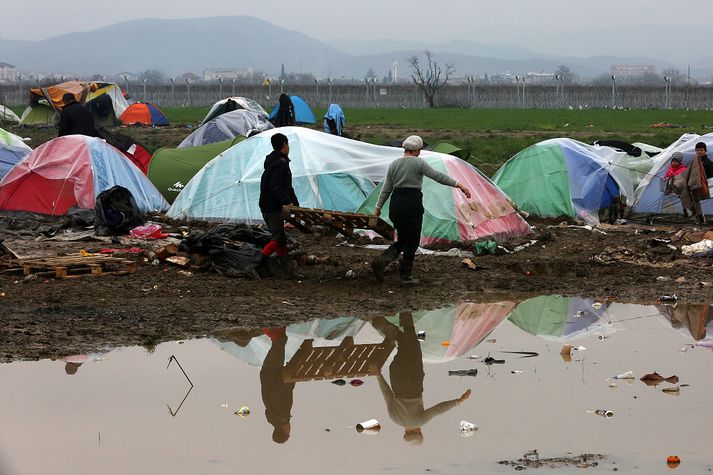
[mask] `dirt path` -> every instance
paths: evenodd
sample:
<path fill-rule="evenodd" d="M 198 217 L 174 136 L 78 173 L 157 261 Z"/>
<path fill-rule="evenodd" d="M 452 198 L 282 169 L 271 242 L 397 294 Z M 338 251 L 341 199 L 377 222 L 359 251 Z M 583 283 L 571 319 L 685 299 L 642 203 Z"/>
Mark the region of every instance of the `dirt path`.
<path fill-rule="evenodd" d="M 581 228 L 547 227 L 547 223 L 537 223 L 537 233 L 544 233 L 537 243 L 515 254 L 476 256 L 477 271 L 464 268 L 459 257 L 417 256 L 416 273 L 423 283 L 415 287 L 402 287 L 398 282 L 398 269 L 389 267 L 385 284 L 379 285 L 371 274 L 369 263 L 377 251 L 337 246 L 338 238 L 294 234 L 308 253 L 331 258 L 331 264 L 301 267 L 302 280 L 266 279 L 255 281 L 222 277 L 213 273 L 182 274 L 177 267 L 165 264 L 155 266 L 140 260 L 136 274 L 67 280 L 50 278 L 24 279 L 22 275 L 0 274 L 0 311 L 3 323 L 0 327 L 0 362 L 61 356 L 121 345 L 154 345 L 163 341 L 208 335 L 232 327 L 261 327 L 287 324 L 310 319 L 353 315 L 365 318 L 392 314 L 405 309 L 430 309 L 464 300 L 487 301 L 522 298 L 536 294 L 576 295 L 636 303 L 652 303 L 662 294 L 675 293 L 685 301 L 713 301 L 711 258 L 690 259 L 656 239 L 670 239 L 679 228 L 629 225 L 604 229 L 606 234 Z M 104 243 L 84 243 L 86 249 L 104 247 Z M 62 252 L 61 244 L 54 244 L 58 253 Z"/>

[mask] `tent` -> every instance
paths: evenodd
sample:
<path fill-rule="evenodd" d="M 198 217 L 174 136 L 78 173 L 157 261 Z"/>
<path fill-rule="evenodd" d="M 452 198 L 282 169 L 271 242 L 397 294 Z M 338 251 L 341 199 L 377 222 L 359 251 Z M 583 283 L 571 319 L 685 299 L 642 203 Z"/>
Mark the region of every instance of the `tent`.
<path fill-rule="evenodd" d="M 316 119 L 311 109 L 305 100 L 296 95 L 291 95 L 290 98 L 294 107 L 295 113 L 295 124 L 316 124 Z M 276 117 L 279 108 L 279 104 L 277 104 L 270 113 L 269 118 L 271 121 Z"/>
<path fill-rule="evenodd" d="M 439 141 L 434 145 L 429 147 L 428 149 L 435 152 L 451 155 L 459 158 L 463 160 L 467 160 L 471 157 L 471 153 L 468 150 L 462 149 L 452 144 L 443 141 Z"/>
<path fill-rule="evenodd" d="M 505 320 L 515 305 L 514 302 L 505 301 L 485 304 L 468 302 L 434 310 L 414 312 L 413 317 L 414 325 L 417 332 L 424 331 L 426 336 L 421 345 L 423 359 L 424 363 L 443 363 L 466 355 L 470 352 Z M 399 325 L 399 315 L 386 318 L 395 325 Z M 449 342 L 445 346 L 442 342 Z"/>
<path fill-rule="evenodd" d="M 31 148 L 18 136 L 4 130 L 0 128 L 0 179 L 6 175 L 14 165 L 31 152 Z"/>
<path fill-rule="evenodd" d="M 42 99 L 35 105 L 27 106 L 20 119 L 20 125 L 31 127 L 49 127 L 57 125 L 59 118 L 59 114 L 49 105 L 48 101 Z"/>
<path fill-rule="evenodd" d="M 130 105 L 121 115 L 119 119 L 125 125 L 161 126 L 166 126 L 170 124 L 164 113 L 151 103 L 137 102 Z"/>
<path fill-rule="evenodd" d="M 708 134 L 701 136 L 694 134 L 684 134 L 679 139 L 653 158 L 654 163 L 650 172 L 642 181 L 635 192 L 629 215 L 636 217 L 642 217 L 656 215 L 678 215 L 683 216 L 683 211 L 679 197 L 673 194 L 665 195 L 662 189 L 662 179 L 670 163 L 671 156 L 675 152 L 682 152 L 684 164 L 689 165 L 696 156 L 695 151 L 695 143 L 700 142 L 705 142 L 709 150 L 713 150 L 713 134 Z M 713 214 L 713 198 L 700 202 L 704 214 L 709 215 Z M 713 179 L 709 179 L 709 186 L 713 186 Z"/>
<path fill-rule="evenodd" d="M 169 203 L 172 203 L 192 177 L 206 164 L 229 148 L 245 139 L 245 137 L 239 136 L 236 138 L 200 146 L 184 148 L 161 148 L 155 152 L 148 165 L 147 175 L 150 180 Z"/>
<path fill-rule="evenodd" d="M 264 166 L 265 157 L 272 152 L 271 137 L 276 133 L 282 133 L 288 136 L 294 188 L 302 206 L 348 212 L 353 212 L 375 187 L 373 181 L 383 179 L 389 162 L 400 155 L 398 150 L 369 144 L 323 133 L 315 130 L 298 127 L 284 127 L 263 132 L 230 148 L 203 167 L 191 180 L 175 200 L 168 213 L 169 217 L 219 221 L 239 221 L 251 223 L 263 222 L 258 204 L 260 181 Z"/>
<path fill-rule="evenodd" d="M 213 105 L 204 119 L 202 120 L 201 125 L 206 123 L 224 113 L 242 109 L 254 112 L 262 117 L 267 118 L 268 116 L 267 112 L 255 101 L 248 98 L 235 96 L 237 97 L 229 97 L 218 101 Z"/>
<path fill-rule="evenodd" d="M 131 192 L 141 212 L 165 211 L 169 205 L 145 176 L 116 149 L 101 139 L 79 135 L 70 135 L 54 139 L 38 147 L 17 164 L 0 182 L 0 210 L 27 211 L 51 215 L 63 215 L 72 207 L 94 209 L 96 197 L 102 192 L 116 185 L 123 186 Z"/>
<path fill-rule="evenodd" d="M 337 104 L 330 104 L 324 116 L 324 131 L 331 134 L 342 136 L 345 124 L 345 117 L 342 108 Z"/>
<path fill-rule="evenodd" d="M 625 154 L 609 147 L 592 146 L 567 138 L 556 138 L 537 143 L 519 152 L 501 167 L 492 179 L 510 198 L 520 209 L 537 216 L 548 217 L 565 216 L 592 224 L 598 224 L 598 211 L 615 203 L 618 196 L 624 195 L 630 203 L 634 190 L 634 177 L 631 170 L 618 165 Z"/>
<path fill-rule="evenodd" d="M 20 118 L 10 109 L 5 106 L 0 105 L 0 125 L 10 124 L 12 125 L 19 124 Z"/>
<path fill-rule="evenodd" d="M 178 148 L 183 148 L 209 144 L 234 138 L 239 135 L 246 136 L 252 131 L 262 131 L 272 129 L 273 125 L 266 119 L 262 116 L 254 112 L 246 110 L 235 110 L 221 115 L 204 124 L 194 131 L 179 144 Z"/>
<path fill-rule="evenodd" d="M 148 149 L 131 137 L 117 132 L 111 132 L 101 127 L 96 128 L 96 136 L 103 139 L 108 143 L 120 151 L 135 165 L 146 175 L 149 164 L 152 158 L 152 154 Z"/>
<path fill-rule="evenodd" d="M 529 226 L 517 212 L 505 194 L 470 164 L 454 156 L 428 151 L 422 151 L 421 155 L 431 167 L 452 177 L 470 189 L 472 196 L 468 200 L 458 189 L 445 186 L 427 178 L 422 182 L 423 202 L 425 210 L 420 245 L 426 245 L 441 242 L 475 240 L 483 238 L 503 241 L 531 233 Z M 358 213 L 373 214 L 382 187 L 380 184 L 357 209 Z M 389 215 L 390 197 L 383 206 L 381 218 L 390 223 Z"/>
<path fill-rule="evenodd" d="M 508 320 L 529 334 L 550 340 L 562 342 L 573 340 L 596 334 L 609 335 L 618 329 L 618 323 L 606 317 L 607 306 L 603 305 L 597 308 L 593 307 L 594 300 L 572 297 L 550 296 L 539 296 L 519 303 L 509 316 Z"/>
<path fill-rule="evenodd" d="M 71 93 L 75 95 L 77 101 L 84 104 L 93 112 L 97 125 L 116 125 L 119 118 L 129 105 L 118 85 L 113 83 L 70 81 L 43 88 L 34 88 L 30 90 L 30 107 L 34 108 L 44 100 L 53 110 L 58 111 L 64 107 L 63 97 L 65 93 Z M 22 122 L 26 125 L 32 124 Z"/>

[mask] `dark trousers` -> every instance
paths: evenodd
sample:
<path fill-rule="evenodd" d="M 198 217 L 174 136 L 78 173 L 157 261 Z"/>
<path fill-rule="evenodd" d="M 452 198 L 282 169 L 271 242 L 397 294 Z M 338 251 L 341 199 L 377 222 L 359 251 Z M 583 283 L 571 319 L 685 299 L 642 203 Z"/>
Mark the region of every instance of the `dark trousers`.
<path fill-rule="evenodd" d="M 272 240 L 276 242 L 281 246 L 286 246 L 287 242 L 287 236 L 284 227 L 284 220 L 280 211 L 276 212 L 262 212 L 263 218 L 272 236 Z"/>
<path fill-rule="evenodd" d="M 412 273 L 415 254 L 420 242 L 421 231 L 424 211 L 421 190 L 413 188 L 397 188 L 392 192 L 389 212 L 389 216 L 397 232 L 397 241 L 385 253 L 388 258 L 397 258 L 399 254 L 403 253 L 400 273 L 402 277 L 409 277 Z"/>

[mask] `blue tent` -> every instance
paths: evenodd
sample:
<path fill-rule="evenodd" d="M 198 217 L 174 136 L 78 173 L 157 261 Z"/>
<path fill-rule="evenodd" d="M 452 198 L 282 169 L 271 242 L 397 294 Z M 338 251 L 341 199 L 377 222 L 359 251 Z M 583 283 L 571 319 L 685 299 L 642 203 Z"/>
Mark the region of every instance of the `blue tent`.
<path fill-rule="evenodd" d="M 6 175 L 14 165 L 31 152 L 31 148 L 24 143 L 21 138 L 0 128 L 0 179 Z"/>
<path fill-rule="evenodd" d="M 289 97 L 293 104 L 295 113 L 295 120 L 296 124 L 316 124 L 316 119 L 311 109 L 304 99 L 297 95 L 293 95 Z M 276 117 L 279 108 L 279 104 L 274 107 L 269 116 L 271 121 Z"/>
<path fill-rule="evenodd" d="M 683 163 L 689 166 L 696 156 L 695 149 L 695 144 L 699 142 L 706 143 L 710 158 L 713 148 L 713 133 L 700 136 L 693 134 L 685 134 L 670 146 L 655 157 L 652 170 L 642 181 L 635 191 L 633 203 L 628 213 L 633 216 L 668 215 L 676 215 L 683 216 L 683 209 L 679 197 L 674 194 L 664 195 L 662 185 L 663 177 L 671 161 L 671 157 L 674 152 L 681 152 L 683 156 Z M 713 215 L 713 199 L 708 199 L 701 202 L 702 212 L 708 216 Z M 709 188 L 713 183 L 713 179 L 709 179 Z"/>
<path fill-rule="evenodd" d="M 324 116 L 324 128 L 325 132 L 335 135 L 342 135 L 345 122 L 345 117 L 342 108 L 337 104 L 330 104 L 327 111 Z"/>

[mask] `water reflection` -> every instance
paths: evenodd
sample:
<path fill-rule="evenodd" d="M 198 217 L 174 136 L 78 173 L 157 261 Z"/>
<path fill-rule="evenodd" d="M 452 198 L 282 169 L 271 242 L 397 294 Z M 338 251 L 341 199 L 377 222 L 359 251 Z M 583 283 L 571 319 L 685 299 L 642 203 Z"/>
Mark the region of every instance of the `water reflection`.
<path fill-rule="evenodd" d="M 398 326 L 382 317 L 373 319 L 372 325 L 384 334 L 388 340 L 395 342 L 397 351 L 389 367 L 391 387 L 381 373 L 378 374 L 379 385 L 386 405 L 389 416 L 395 423 L 404 428 L 403 440 L 413 445 L 420 445 L 423 440 L 422 426 L 429 422 L 433 418 L 454 408 L 470 397 L 471 392 L 469 388 L 460 397 L 439 403 L 427 409 L 424 408 L 423 394 L 424 388 L 424 371 L 421 344 L 416 332 L 413 316 L 410 312 L 401 312 L 398 317 Z"/>
<path fill-rule="evenodd" d="M 277 443 L 285 443 L 289 437 L 291 428 L 290 422 L 293 399 L 294 382 L 287 382 L 283 375 L 284 371 L 285 351 L 288 338 L 284 327 L 266 329 L 265 334 L 271 339 L 271 346 L 264 360 L 260 373 L 261 390 L 262 398 L 265 408 L 265 416 L 267 420 L 273 427 L 272 440 Z"/>
<path fill-rule="evenodd" d="M 671 305 L 664 305 L 662 314 L 672 327 L 691 337 L 697 342 L 713 342 L 713 306 L 704 304 L 684 303 L 678 303 Z"/>

